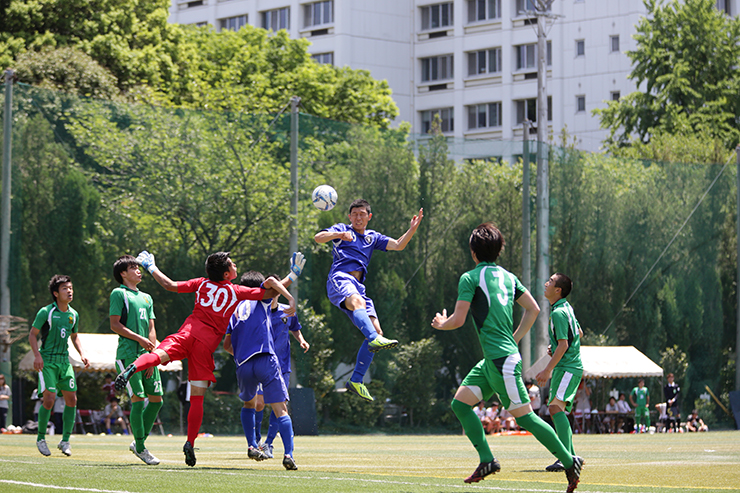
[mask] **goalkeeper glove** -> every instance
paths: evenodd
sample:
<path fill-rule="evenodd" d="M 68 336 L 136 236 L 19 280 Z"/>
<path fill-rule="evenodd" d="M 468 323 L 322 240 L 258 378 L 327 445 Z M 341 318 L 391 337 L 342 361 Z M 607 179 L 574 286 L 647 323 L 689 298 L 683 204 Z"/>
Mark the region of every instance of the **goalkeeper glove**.
<path fill-rule="evenodd" d="M 300 274 L 301 274 L 306 260 L 304 256 L 301 252 L 293 252 L 290 262 L 290 267 L 291 271 L 288 276 L 291 282 L 295 282 Z"/>
<path fill-rule="evenodd" d="M 155 260 L 154 255 L 144 250 L 137 256 L 136 261 L 140 264 L 151 274 L 154 270 L 158 270 L 155 264 Z"/>

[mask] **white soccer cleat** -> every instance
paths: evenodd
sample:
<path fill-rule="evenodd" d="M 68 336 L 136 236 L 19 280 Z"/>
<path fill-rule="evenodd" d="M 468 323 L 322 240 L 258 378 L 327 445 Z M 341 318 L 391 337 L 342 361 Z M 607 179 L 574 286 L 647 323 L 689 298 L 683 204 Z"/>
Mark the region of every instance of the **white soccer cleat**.
<path fill-rule="evenodd" d="M 131 452 L 148 465 L 158 465 L 160 462 L 160 460 L 154 456 L 145 448 L 141 453 L 137 452 L 136 447 L 135 441 L 130 444 L 129 448 Z"/>
<path fill-rule="evenodd" d="M 71 456 L 72 455 L 70 443 L 67 441 L 62 441 L 64 440 L 60 441 L 58 445 L 58 449 L 61 450 L 62 453 L 67 456 Z"/>
<path fill-rule="evenodd" d="M 51 453 L 46 442 L 46 440 L 38 440 L 36 443 L 39 451 L 42 455 L 46 456 L 50 456 L 52 454 Z"/>

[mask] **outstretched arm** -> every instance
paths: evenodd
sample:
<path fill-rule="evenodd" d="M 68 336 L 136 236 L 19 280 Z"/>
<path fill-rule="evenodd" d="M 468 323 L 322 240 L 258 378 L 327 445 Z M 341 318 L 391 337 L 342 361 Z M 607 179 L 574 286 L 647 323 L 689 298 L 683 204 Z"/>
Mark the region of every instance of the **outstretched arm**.
<path fill-rule="evenodd" d="M 322 244 L 336 239 L 340 239 L 344 241 L 352 241 L 353 239 L 352 233 L 349 231 L 340 232 L 320 231 L 314 236 L 314 240 L 318 243 Z"/>
<path fill-rule="evenodd" d="M 409 228 L 399 239 L 389 239 L 386 250 L 401 251 L 404 249 L 415 233 L 423 217 L 423 208 L 421 208 L 417 214 L 411 219 Z"/>
<path fill-rule="evenodd" d="M 269 298 L 268 293 L 272 290 L 276 291 L 280 295 L 284 296 L 288 300 L 289 304 L 289 308 L 285 309 L 284 311 L 287 316 L 293 316 L 296 311 L 296 304 L 295 300 L 282 283 L 278 281 L 273 277 L 269 277 L 263 282 L 262 286 L 267 290 L 265 294 L 265 298 Z"/>
<path fill-rule="evenodd" d="M 158 269 L 155 263 L 154 255 L 144 250 L 136 258 L 137 262 L 143 266 L 154 278 L 162 287 L 171 292 L 177 292 L 177 282 L 173 281 Z"/>

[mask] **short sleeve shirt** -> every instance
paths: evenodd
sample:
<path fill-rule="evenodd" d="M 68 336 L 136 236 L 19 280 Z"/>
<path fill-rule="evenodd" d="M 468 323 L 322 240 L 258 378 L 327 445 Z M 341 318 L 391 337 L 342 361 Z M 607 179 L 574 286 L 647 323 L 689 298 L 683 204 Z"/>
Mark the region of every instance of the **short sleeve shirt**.
<path fill-rule="evenodd" d="M 647 387 L 635 387 L 630 394 L 636 397 L 634 399 L 638 407 L 643 407 L 647 405 L 647 399 L 649 396 L 649 392 Z"/>
<path fill-rule="evenodd" d="M 485 359 L 497 359 L 518 353 L 518 347 L 513 336 L 513 304 L 521 295 L 527 291 L 516 276 L 494 263 L 480 262 L 477 267 L 461 276 L 458 287 L 458 301 L 466 301 L 471 303 L 470 310 L 479 338 Z"/>
<path fill-rule="evenodd" d="M 79 315 L 69 304 L 66 312 L 62 312 L 55 302 L 40 309 L 36 316 L 32 326 L 40 331 L 41 343 L 41 347 L 39 351 L 44 361 L 50 363 L 65 363 L 69 362 L 68 341 L 70 334 L 78 332 L 78 325 Z"/>
<path fill-rule="evenodd" d="M 151 296 L 138 290 L 133 290 L 122 284 L 111 292 L 110 299 L 109 316 L 120 316 L 121 323 L 133 332 L 145 338 L 149 338 L 149 321 L 155 318 Z M 116 355 L 116 359 L 126 359 L 135 358 L 147 352 L 137 341 L 119 336 L 118 346 Z"/>
<path fill-rule="evenodd" d="M 284 311 L 289 305 L 282 304 L 278 304 L 278 308 L 270 313 L 271 319 L 272 335 L 274 340 L 275 348 L 281 368 L 282 373 L 289 373 L 291 369 L 290 336 L 290 332 L 298 331 L 302 328 L 296 316 L 286 316 Z"/>
<path fill-rule="evenodd" d="M 549 337 L 553 352 L 557 345 L 559 340 L 565 339 L 568 343 L 568 348 L 556 366 L 558 368 L 569 371 L 583 371 L 583 366 L 580 351 L 580 339 L 579 324 L 575 316 L 571 305 L 563 298 L 552 305 L 549 323 Z"/>
<path fill-rule="evenodd" d="M 276 354 L 271 326 L 270 303 L 259 301 L 248 300 L 239 303 L 229 322 L 226 333 L 231 335 L 231 340 L 235 362 L 238 367 L 258 354 L 266 353 L 271 354 Z"/>
<path fill-rule="evenodd" d="M 390 238 L 373 230 L 366 229 L 364 234 L 358 234 L 349 224 L 339 223 L 325 230 L 329 232 L 351 232 L 353 236 L 353 241 L 344 241 L 340 239 L 336 239 L 332 241 L 333 253 L 333 262 L 329 276 L 336 272 L 346 272 L 357 271 L 361 272 L 361 277 L 360 282 L 364 282 L 366 275 L 368 266 L 374 251 L 377 250 L 386 251 L 387 245 Z"/>

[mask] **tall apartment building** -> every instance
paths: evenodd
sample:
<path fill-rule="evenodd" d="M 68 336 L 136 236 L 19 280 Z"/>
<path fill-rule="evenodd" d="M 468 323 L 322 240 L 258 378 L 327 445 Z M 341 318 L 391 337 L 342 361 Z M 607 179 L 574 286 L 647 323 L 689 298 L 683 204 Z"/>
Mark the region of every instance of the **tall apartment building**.
<path fill-rule="evenodd" d="M 522 120 L 537 121 L 537 45 L 536 20 L 526 12 L 534 10 L 533 0 L 209 0 L 173 0 L 169 21 L 184 24 L 212 25 L 217 29 L 236 29 L 247 24 L 274 30 L 286 29 L 292 38 L 307 38 L 311 43 L 309 51 L 317 62 L 368 70 L 374 78 L 387 80 L 400 111 L 399 121 L 411 121 L 415 133 L 427 133 L 435 113 L 441 117 L 445 135 L 463 138 L 517 140 L 523 137 Z M 591 111 L 635 90 L 635 84 L 627 78 L 632 66 L 625 52 L 635 48 L 634 27 L 645 12 L 643 0 L 555 0 L 552 6 L 553 21 L 549 23 L 547 61 L 548 127 L 556 135 L 565 127 L 576 137 L 580 149 L 598 151 L 605 134 Z M 740 10 L 740 0 L 717 0 L 717 8 L 735 16 Z"/>

